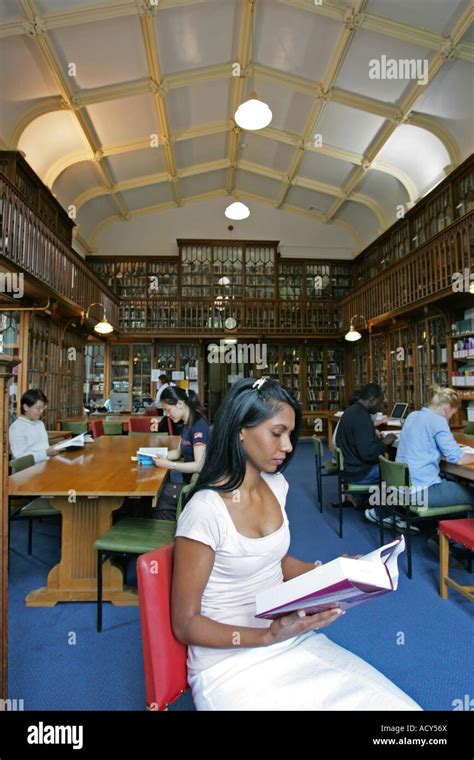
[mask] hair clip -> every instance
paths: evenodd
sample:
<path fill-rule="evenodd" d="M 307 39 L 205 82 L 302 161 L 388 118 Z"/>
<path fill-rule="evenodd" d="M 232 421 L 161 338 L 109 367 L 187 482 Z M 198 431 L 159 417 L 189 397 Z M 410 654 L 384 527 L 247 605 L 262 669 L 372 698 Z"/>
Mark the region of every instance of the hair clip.
<path fill-rule="evenodd" d="M 270 379 L 267 375 L 263 377 L 255 381 L 256 382 L 252 385 L 252 389 L 255 389 L 260 390 L 262 386 L 266 381 Z"/>

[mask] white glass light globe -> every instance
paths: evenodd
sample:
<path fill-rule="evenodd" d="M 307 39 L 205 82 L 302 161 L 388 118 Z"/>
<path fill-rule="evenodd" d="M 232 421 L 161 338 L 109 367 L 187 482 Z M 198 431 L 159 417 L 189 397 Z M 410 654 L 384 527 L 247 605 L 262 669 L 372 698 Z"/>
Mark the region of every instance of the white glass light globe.
<path fill-rule="evenodd" d="M 259 130 L 269 125 L 272 119 L 272 112 L 266 103 L 252 97 L 239 106 L 234 117 L 236 124 L 243 129 L 250 130 Z"/>
<path fill-rule="evenodd" d="M 239 201 L 235 201 L 226 208 L 225 212 L 225 216 L 230 219 L 237 220 L 242 220 L 248 218 L 250 214 L 249 208 L 244 204 Z"/>

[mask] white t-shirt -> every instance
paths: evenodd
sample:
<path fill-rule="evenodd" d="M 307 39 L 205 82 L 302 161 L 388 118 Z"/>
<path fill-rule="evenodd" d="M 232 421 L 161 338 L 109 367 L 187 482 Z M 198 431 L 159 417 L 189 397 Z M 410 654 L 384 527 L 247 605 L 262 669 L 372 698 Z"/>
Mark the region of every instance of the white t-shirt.
<path fill-rule="evenodd" d="M 170 387 L 170 383 L 164 383 L 158 388 L 155 400 L 155 405 L 157 408 L 160 404 L 160 401 L 161 395 L 166 388 Z"/>
<path fill-rule="evenodd" d="M 47 460 L 46 450 L 50 447 L 47 432 L 44 423 L 40 420 L 29 420 L 23 414 L 14 421 L 9 430 L 9 442 L 12 455 L 14 459 L 30 454 L 34 456 L 35 464 Z"/>
<path fill-rule="evenodd" d="M 285 506 L 288 484 L 282 473 L 268 474 L 261 472 L 262 476 L 273 492 L 281 506 L 283 523 L 275 532 L 260 538 L 245 537 L 237 531 L 223 499 L 215 492 L 208 489 L 200 491 L 192 497 L 179 517 L 176 535 L 196 540 L 211 547 L 215 553 L 215 561 L 202 597 L 201 614 L 215 621 L 236 626 L 255 627 L 268 627 L 272 621 L 255 618 L 255 598 L 257 592 L 271 587 L 283 581 L 281 562 L 288 551 L 290 540 L 288 521 L 285 510 Z M 240 651 L 238 647 L 226 649 L 197 646 L 188 646 L 188 668 L 191 674 L 200 671 Z"/>

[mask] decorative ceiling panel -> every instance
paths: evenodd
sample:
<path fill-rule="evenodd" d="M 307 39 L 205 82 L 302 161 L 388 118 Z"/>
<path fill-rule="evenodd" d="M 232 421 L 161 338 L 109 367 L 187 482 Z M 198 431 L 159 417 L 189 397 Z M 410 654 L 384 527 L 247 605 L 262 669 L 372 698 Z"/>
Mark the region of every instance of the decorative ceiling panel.
<path fill-rule="evenodd" d="M 182 168 L 216 160 L 223 159 L 226 157 L 226 148 L 228 137 L 227 133 L 221 133 L 188 140 L 179 141 L 174 144 L 174 151 L 176 163 L 178 168 Z"/>
<path fill-rule="evenodd" d="M 470 4 L 469 0 L 430 0 L 426 3 L 419 0 L 373 0 L 367 0 L 364 10 L 378 15 L 388 17 L 401 22 L 417 26 L 446 35 L 450 32 L 459 16 L 467 10 Z"/>
<path fill-rule="evenodd" d="M 281 183 L 272 179 L 253 172 L 250 172 L 239 170 L 238 177 L 238 186 L 240 190 L 262 196 L 271 199 L 276 199 L 281 188 Z"/>
<path fill-rule="evenodd" d="M 361 154 L 366 150 L 370 143 L 384 123 L 384 119 L 369 113 L 333 103 L 329 103 L 326 107 L 316 130 L 317 134 L 321 135 L 322 144 L 340 148 Z"/>
<path fill-rule="evenodd" d="M 159 132 L 156 114 L 154 107 L 152 94 L 114 100 L 88 106 L 87 111 L 98 137 L 102 144 L 112 144 L 137 139 L 152 141 L 152 137 L 159 136 Z"/>
<path fill-rule="evenodd" d="M 246 132 L 241 136 L 239 154 L 239 159 L 261 164 L 267 166 L 272 169 L 286 174 L 290 167 L 294 154 L 294 148 L 288 145 L 264 138 L 256 133 Z"/>
<path fill-rule="evenodd" d="M 122 192 L 122 197 L 127 207 L 132 211 L 153 206 L 157 204 L 168 202 L 173 200 L 171 190 L 169 183 L 162 183 L 125 191 Z"/>
<path fill-rule="evenodd" d="M 223 189 L 225 182 L 225 170 L 219 170 L 212 172 L 208 172 L 197 175 L 184 178 L 180 180 L 180 188 L 183 198 L 194 196 L 213 191 Z"/>
<path fill-rule="evenodd" d="M 163 147 L 154 147 L 141 150 L 128 152 L 107 157 L 107 163 L 116 182 L 121 182 L 156 173 L 166 172 L 166 163 L 163 154 Z"/>
<path fill-rule="evenodd" d="M 73 90 L 77 92 L 84 89 L 137 80 L 147 76 L 147 62 L 138 18 L 128 17 L 101 21 L 53 30 L 49 34 L 59 60 L 67 73 Z M 71 76 L 70 71 L 76 71 Z"/>
<path fill-rule="evenodd" d="M 230 100 L 229 93 L 229 82 L 225 80 L 197 83 L 191 87 L 186 87 L 170 90 L 166 97 L 166 103 L 170 120 L 173 130 L 183 130 L 209 123 L 226 121 L 229 117 Z"/>
<path fill-rule="evenodd" d="M 413 179 L 421 195 L 427 192 L 436 180 L 440 181 L 444 176 L 444 168 L 450 164 L 448 153 L 438 138 L 422 129 L 408 125 L 404 125 L 397 128 L 378 155 L 377 160 L 395 165 L 403 170 Z"/>
<path fill-rule="evenodd" d="M 340 34 L 340 24 L 328 18 L 304 12 L 296 13 L 294 8 L 276 3 L 272 0 L 260 0 L 255 33 L 255 44 L 256 56 L 259 63 L 282 71 L 298 75 L 315 82 L 322 80 Z"/>
<path fill-rule="evenodd" d="M 67 206 L 74 201 L 77 197 L 95 187 L 99 187 L 103 186 L 103 181 L 99 171 L 97 165 L 94 161 L 81 161 L 74 164 L 61 173 L 54 183 L 52 190 L 60 202 Z"/>
<path fill-rule="evenodd" d="M 291 187 L 286 198 L 286 203 L 303 208 L 309 211 L 315 211 L 325 213 L 336 199 L 334 197 L 316 191 L 301 187 Z"/>
<path fill-rule="evenodd" d="M 231 72 L 231 62 L 238 59 L 238 35 L 241 13 L 241 3 L 236 3 L 232 0 L 219 0 L 219 2 L 176 7 L 157 14 L 155 20 L 162 72 L 165 75 L 228 62 Z"/>
<path fill-rule="evenodd" d="M 328 157 L 311 151 L 306 151 L 302 162 L 298 171 L 298 176 L 303 177 L 325 183 L 330 185 L 339 186 L 345 182 L 353 168 L 353 164 L 346 161 Z"/>

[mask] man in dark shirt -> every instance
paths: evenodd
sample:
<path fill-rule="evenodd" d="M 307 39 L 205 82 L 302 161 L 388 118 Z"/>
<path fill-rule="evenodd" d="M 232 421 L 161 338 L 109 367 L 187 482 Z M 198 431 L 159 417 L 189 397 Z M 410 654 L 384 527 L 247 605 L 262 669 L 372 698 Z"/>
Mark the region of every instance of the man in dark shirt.
<path fill-rule="evenodd" d="M 370 484 L 377 483 L 380 477 L 378 460 L 379 454 L 384 454 L 397 437 L 393 434 L 389 434 L 382 439 L 377 436 L 371 415 L 381 410 L 384 398 L 382 388 L 374 383 L 370 383 L 361 388 L 359 400 L 347 409 L 339 422 L 336 439 L 337 446 L 342 450 L 344 461 L 344 474 L 351 482 L 359 484 Z"/>

